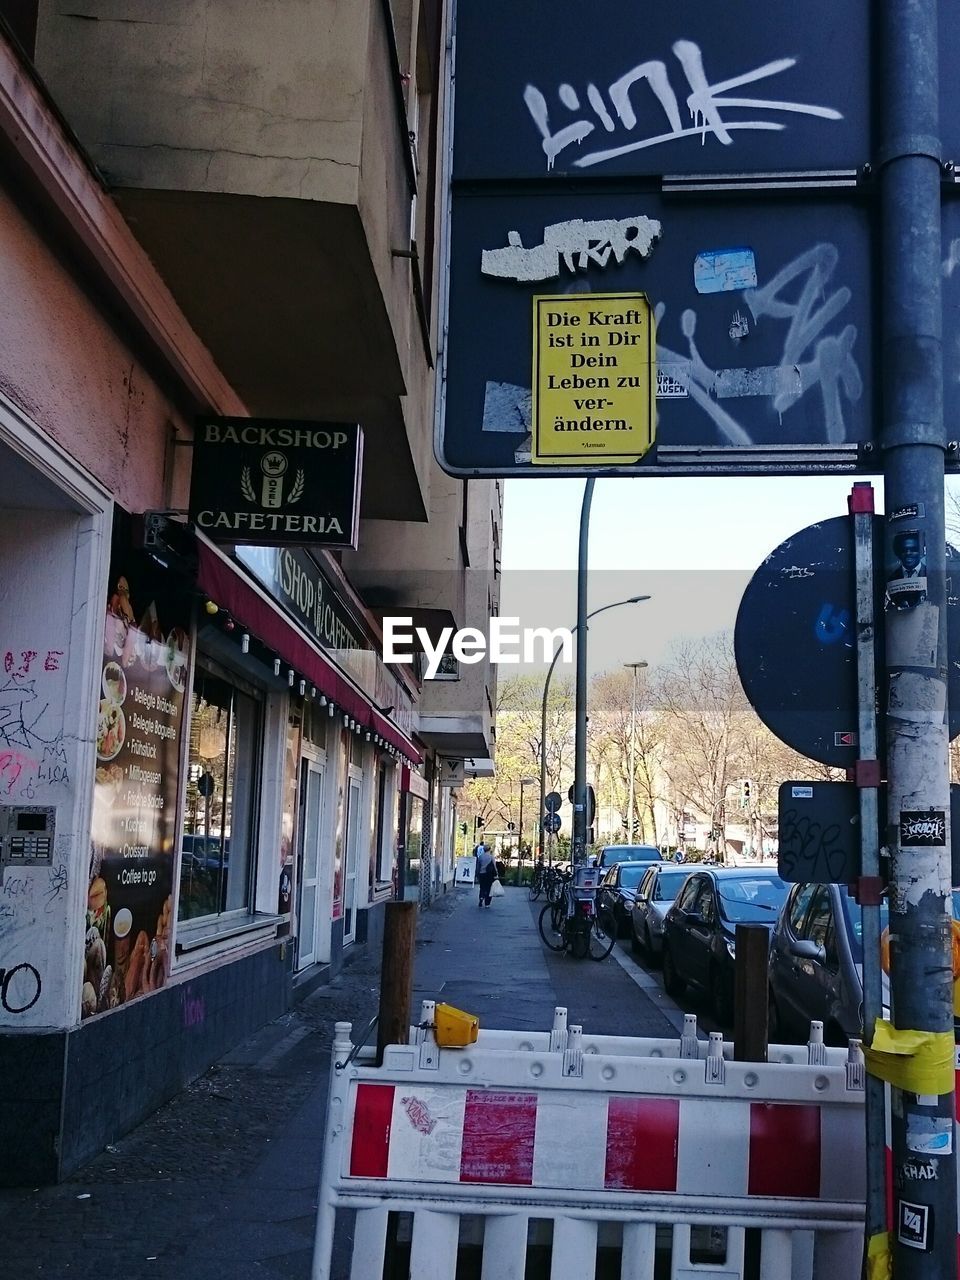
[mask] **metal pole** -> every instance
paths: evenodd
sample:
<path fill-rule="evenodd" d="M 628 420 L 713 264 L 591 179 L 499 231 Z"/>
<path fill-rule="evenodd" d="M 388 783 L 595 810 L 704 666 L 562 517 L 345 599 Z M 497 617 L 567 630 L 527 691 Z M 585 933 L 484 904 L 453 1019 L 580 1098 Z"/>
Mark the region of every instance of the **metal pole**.
<path fill-rule="evenodd" d="M 576 681 L 575 724 L 575 757 L 572 858 L 574 866 L 583 862 L 586 856 L 587 801 L 586 764 L 587 648 L 587 561 L 590 511 L 596 479 L 589 477 L 585 482 L 582 505 L 579 537 Z"/>
<path fill-rule="evenodd" d="M 545 679 L 542 699 L 540 753 L 540 809 L 538 850 L 541 859 L 544 853 L 545 834 L 543 824 L 545 813 L 546 777 L 547 702 L 550 683 L 556 664 L 563 651 L 561 646 L 554 655 Z M 590 612 L 587 616 L 588 621 L 603 612 L 612 609 L 649 600 L 651 596 L 643 594 L 602 606 Z"/>
<path fill-rule="evenodd" d="M 880 863 L 878 842 L 879 824 L 879 768 L 876 714 L 876 595 L 874 565 L 874 492 L 869 482 L 855 483 L 849 502 L 854 528 L 857 637 L 858 712 L 859 758 L 855 771 L 859 794 L 861 871 L 858 896 L 862 915 L 862 968 L 864 1041 L 871 1044 L 876 1019 L 883 1016 L 880 956 Z M 866 1174 L 866 1236 L 868 1240 L 886 1230 L 885 1088 L 882 1080 L 868 1073 L 865 1086 Z"/>
<path fill-rule="evenodd" d="M 936 0 L 883 0 L 879 6 L 881 94 L 880 168 L 883 329 L 880 361 L 885 381 L 881 445 L 884 452 L 886 599 L 888 821 L 886 844 L 892 853 L 890 905 L 892 1007 L 896 1028 L 952 1036 L 953 1031 L 950 890 L 950 823 L 947 700 L 946 595 L 941 277 L 938 5 Z M 952 1075 L 950 1091 L 937 1095 L 893 1089 L 891 1130 L 894 1195 L 893 1254 L 895 1280 L 956 1280 L 957 1182 Z M 918 540 L 926 574 L 907 587 Z M 946 1136 L 918 1155 L 921 1134 Z M 929 637 L 925 647 L 916 642 L 917 627 Z M 910 554 L 902 534 L 913 534 Z"/>
<path fill-rule="evenodd" d="M 625 843 L 631 843 L 633 839 L 634 807 L 635 803 L 635 743 L 637 686 L 638 672 L 636 664 L 631 664 L 633 668 L 633 677 L 630 734 L 629 767 L 630 772 L 628 798 L 627 835 Z"/>
<path fill-rule="evenodd" d="M 538 847 L 539 857 L 543 859 L 545 834 L 544 827 L 546 785 L 546 745 L 547 723 L 547 701 L 551 678 L 557 662 L 562 652 L 562 645 L 555 653 L 545 679 L 542 702 L 540 753 L 540 782 L 539 837 Z"/>
<path fill-rule="evenodd" d="M 523 807 L 524 781 L 521 777 L 520 785 L 519 822 L 518 846 L 517 850 L 518 858 L 516 881 L 517 886 L 521 885 L 522 867 L 522 848 L 523 826 Z"/>
<path fill-rule="evenodd" d="M 625 843 L 630 844 L 633 839 L 635 804 L 635 752 L 638 669 L 647 667 L 648 663 L 644 660 L 632 663 L 624 664 L 633 670 L 629 757 L 629 768 L 630 772 L 628 796 L 628 828 Z"/>

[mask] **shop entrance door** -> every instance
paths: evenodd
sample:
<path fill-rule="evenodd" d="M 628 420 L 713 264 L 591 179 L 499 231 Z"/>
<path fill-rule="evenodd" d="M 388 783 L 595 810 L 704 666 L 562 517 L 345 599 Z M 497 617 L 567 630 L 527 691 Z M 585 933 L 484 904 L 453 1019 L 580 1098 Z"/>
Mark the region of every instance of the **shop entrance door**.
<path fill-rule="evenodd" d="M 356 934 L 356 895 L 360 838 L 362 823 L 361 801 L 362 795 L 362 773 L 350 765 L 348 787 L 346 854 L 344 878 L 344 925 L 343 942 L 346 944 L 354 941 Z"/>
<path fill-rule="evenodd" d="M 321 844 L 324 771 L 321 762 L 304 757 L 301 770 L 300 825 L 300 856 L 298 906 L 298 971 L 321 959 L 317 954 L 317 925 L 319 913 L 320 849 Z"/>

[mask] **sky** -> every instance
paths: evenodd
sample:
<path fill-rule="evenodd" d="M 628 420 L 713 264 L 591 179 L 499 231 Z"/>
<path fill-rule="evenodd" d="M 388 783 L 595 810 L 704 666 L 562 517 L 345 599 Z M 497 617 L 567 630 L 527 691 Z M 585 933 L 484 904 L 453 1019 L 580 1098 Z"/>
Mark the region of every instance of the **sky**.
<path fill-rule="evenodd" d="M 615 669 L 624 663 L 647 660 L 652 666 L 666 658 L 672 641 L 733 629 L 740 598 L 754 570 L 783 541 L 814 522 L 845 514 L 854 476 L 799 477 L 613 478 L 596 481 L 589 530 L 588 610 L 638 594 L 650 594 L 650 601 L 609 610 L 589 625 L 588 669 L 592 673 Z M 583 480 L 545 478 L 509 479 L 505 482 L 500 617 L 519 616 L 521 626 L 574 627 L 576 620 L 576 573 Z M 877 509 L 882 509 L 882 480 L 874 479 Z M 543 663 L 513 670 L 543 670 Z M 573 662 L 557 668 L 573 675 Z M 502 667 L 500 677 L 512 675 L 511 668 Z"/>

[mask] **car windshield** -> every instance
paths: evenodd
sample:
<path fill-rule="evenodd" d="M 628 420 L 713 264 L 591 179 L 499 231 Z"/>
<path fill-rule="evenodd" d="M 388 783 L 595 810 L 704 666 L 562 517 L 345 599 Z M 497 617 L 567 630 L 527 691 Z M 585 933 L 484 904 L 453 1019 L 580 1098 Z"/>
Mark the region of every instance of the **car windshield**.
<path fill-rule="evenodd" d="M 624 866 L 620 872 L 620 886 L 623 888 L 636 888 L 641 879 L 648 869 L 648 865 L 640 865 L 638 866 Z"/>
<path fill-rule="evenodd" d="M 610 846 L 605 849 L 602 854 L 604 865 L 610 865 L 621 862 L 642 861 L 647 863 L 660 860 L 659 849 L 649 846 L 626 846 Z"/>
<path fill-rule="evenodd" d="M 717 886 L 724 916 L 732 923 L 764 922 L 772 924 L 786 896 L 789 886 L 776 875 L 727 878 L 718 877 Z"/>
<path fill-rule="evenodd" d="M 684 871 L 660 872 L 656 879 L 655 886 L 654 899 L 658 901 L 673 901 L 690 872 Z"/>

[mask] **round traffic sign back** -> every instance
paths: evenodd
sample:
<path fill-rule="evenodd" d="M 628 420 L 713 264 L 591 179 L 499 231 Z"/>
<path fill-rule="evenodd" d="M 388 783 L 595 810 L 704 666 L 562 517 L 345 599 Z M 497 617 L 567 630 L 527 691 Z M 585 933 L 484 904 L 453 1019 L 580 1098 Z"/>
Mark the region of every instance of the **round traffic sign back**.
<path fill-rule="evenodd" d="M 559 813 L 555 812 L 548 812 L 544 818 L 543 823 L 545 831 L 550 834 L 556 834 L 560 830 L 562 823 Z"/>
<path fill-rule="evenodd" d="M 562 804 L 562 797 L 558 792 L 552 791 L 545 796 L 544 802 L 544 806 L 548 813 L 553 813 L 559 810 Z"/>
<path fill-rule="evenodd" d="M 828 765 L 849 766 L 858 758 L 857 649 L 853 530 L 851 517 L 838 517 L 806 527 L 781 544 L 759 566 L 742 597 L 735 628 L 735 661 L 745 693 L 760 718 L 777 737 L 802 754 Z M 960 597 L 948 589 L 947 615 L 950 724 L 951 739 L 960 731 Z M 874 517 L 874 631 L 877 638 L 877 677 L 882 678 L 884 629 L 883 516 Z M 960 578 L 960 556 L 947 546 L 947 575 Z M 878 740 L 883 741 L 885 696 L 879 698 Z"/>

